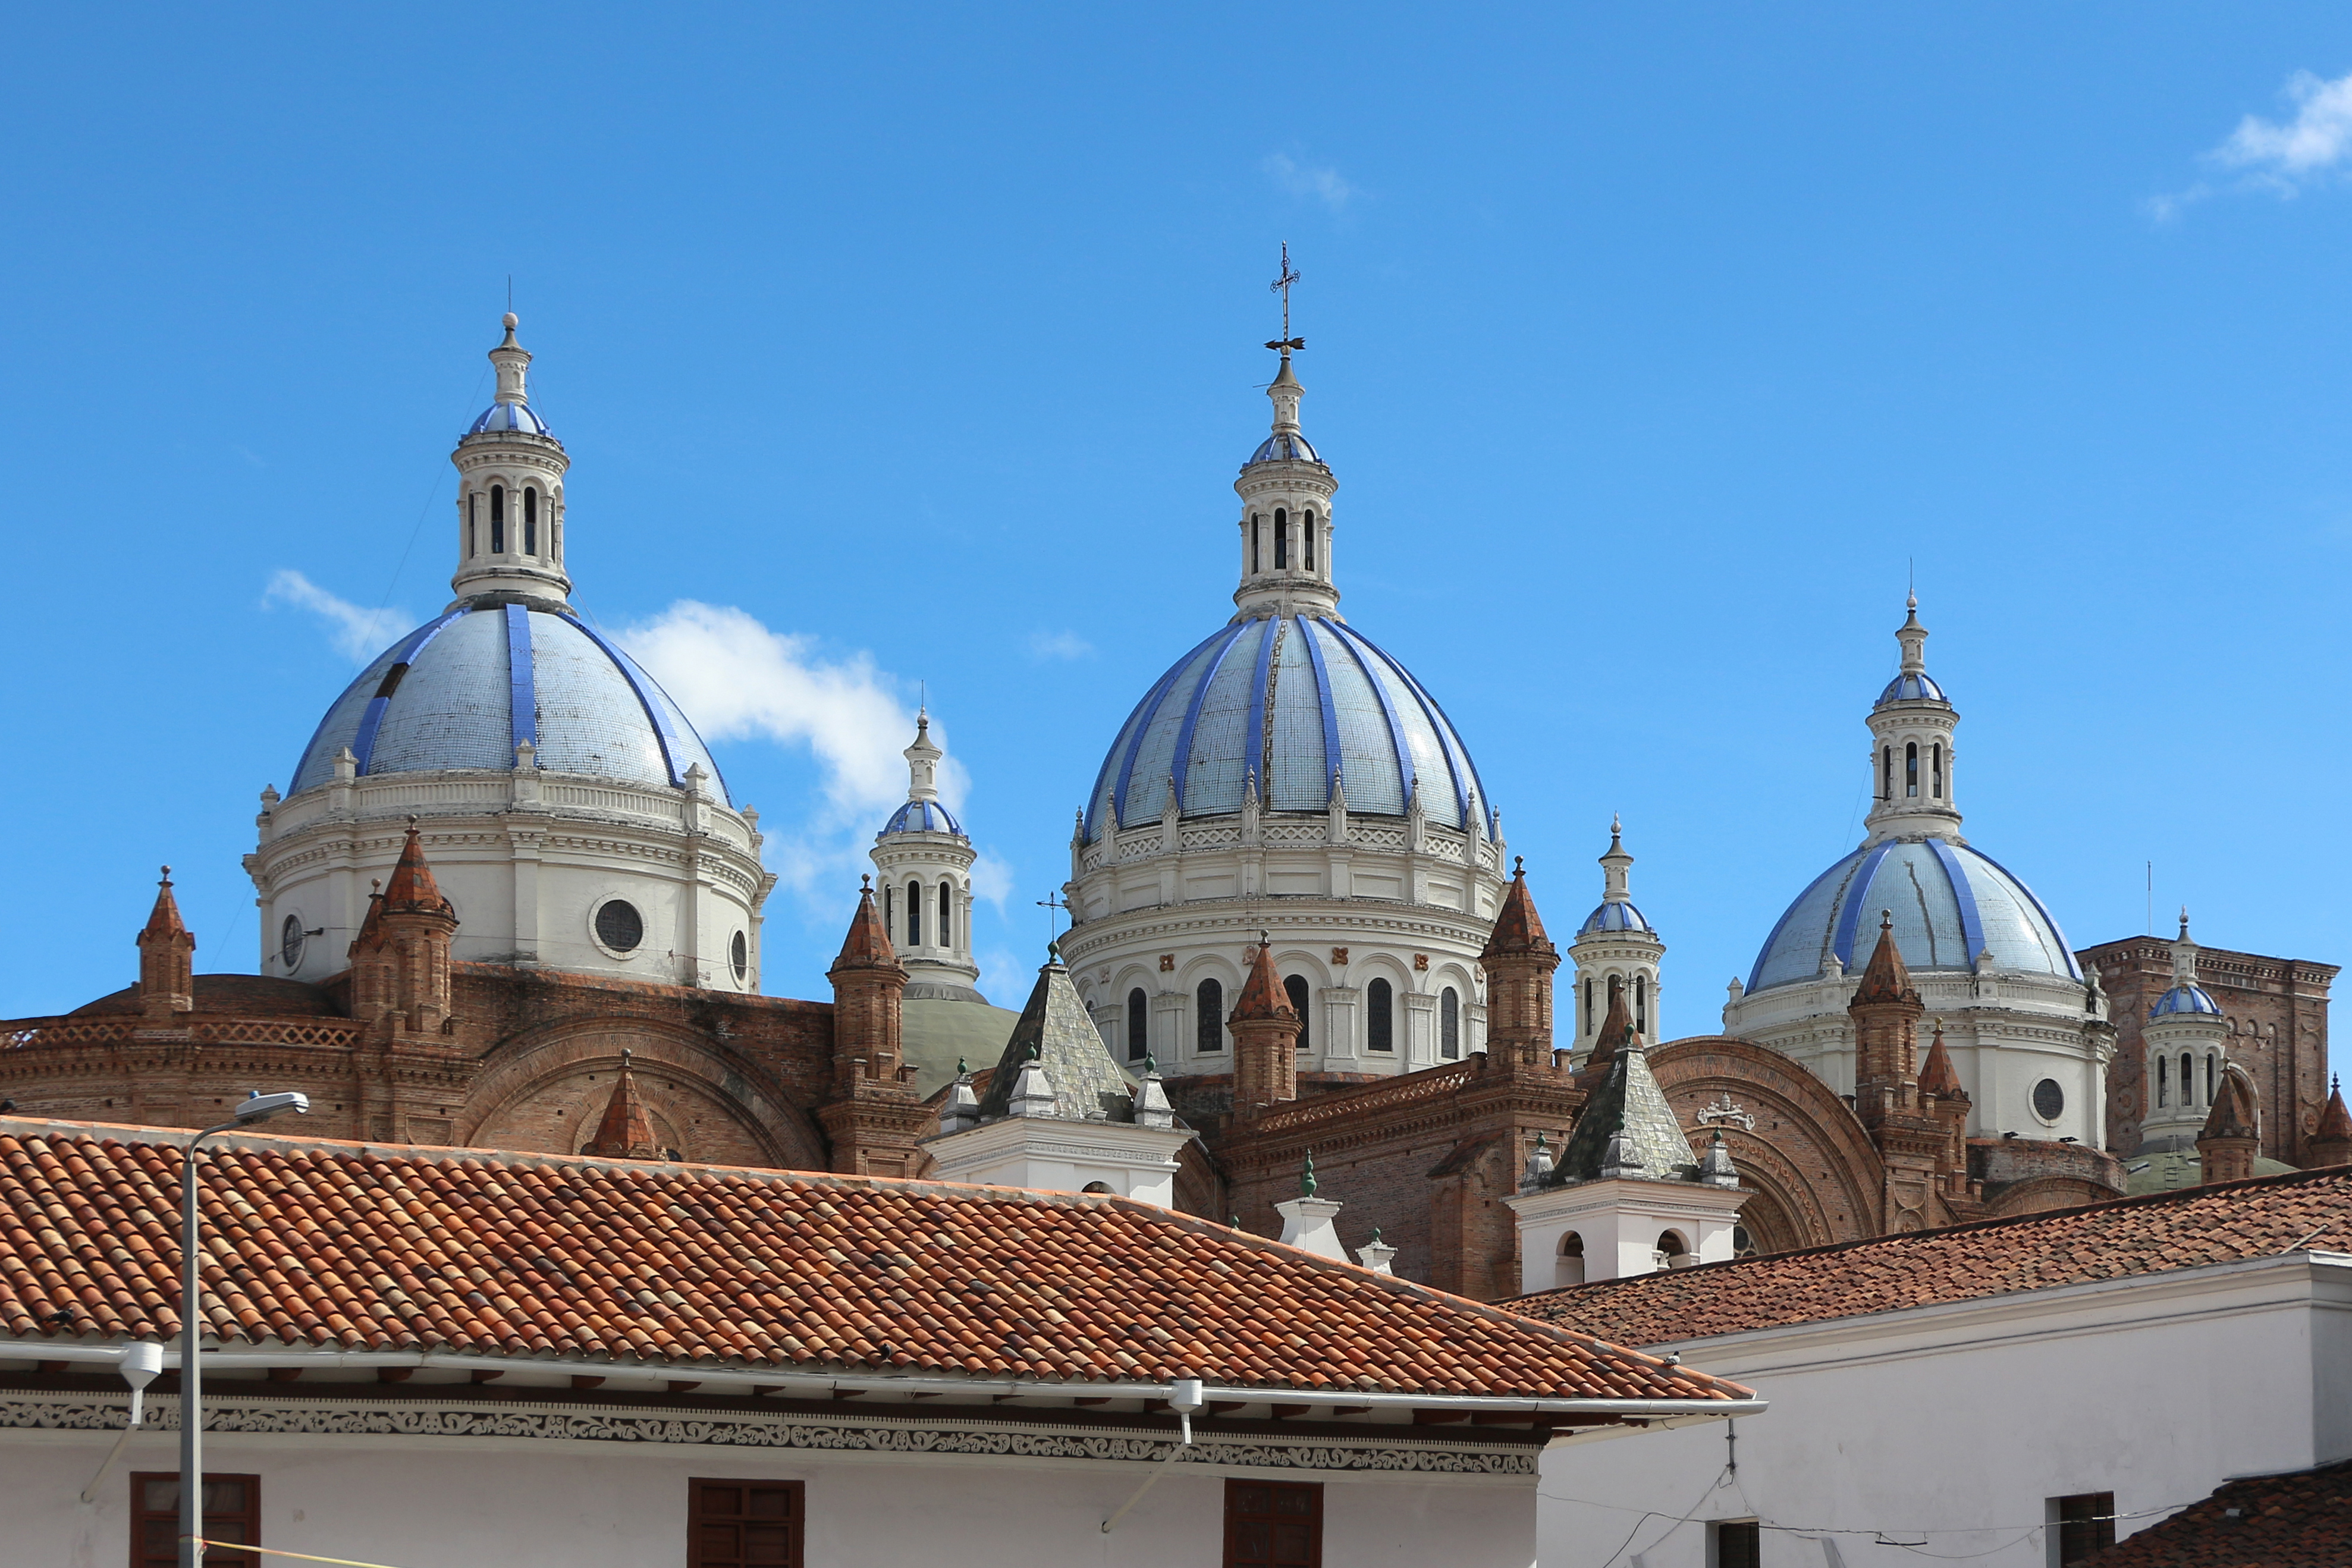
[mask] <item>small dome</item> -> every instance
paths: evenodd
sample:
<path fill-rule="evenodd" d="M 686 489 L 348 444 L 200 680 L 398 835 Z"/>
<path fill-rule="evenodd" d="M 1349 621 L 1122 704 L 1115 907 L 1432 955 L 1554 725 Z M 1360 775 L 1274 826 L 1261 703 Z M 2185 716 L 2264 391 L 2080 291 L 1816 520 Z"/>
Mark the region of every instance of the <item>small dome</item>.
<path fill-rule="evenodd" d="M 500 432 L 518 432 L 552 438 L 551 430 L 526 402 L 497 402 L 487 410 L 469 426 L 468 434 Z"/>
<path fill-rule="evenodd" d="M 1255 776 L 1267 810 L 1318 813 L 1328 810 L 1336 772 L 1350 813 L 1402 817 L 1416 791 L 1428 823 L 1491 832 L 1482 785 L 1465 747 L 1440 706 L 1400 664 L 1336 616 L 1297 615 L 1247 619 L 1229 623 L 1185 655 L 1156 683 L 1123 726 L 1098 774 L 1085 819 L 1086 841 L 1100 839 L 1115 802 L 1118 821 L 1132 824 L 1160 818 L 1172 785 L 1185 819 L 1239 813 L 1248 780 Z"/>
<path fill-rule="evenodd" d="M 944 806 L 935 800 L 909 800 L 901 806 L 889 819 L 878 837 L 905 832 L 937 832 L 962 836 L 963 830 Z"/>
<path fill-rule="evenodd" d="M 511 771 L 519 741 L 531 741 L 540 768 L 553 772 L 600 777 L 640 786 L 682 788 L 688 768 L 700 765 L 715 799 L 728 800 L 718 768 L 691 725 L 651 677 L 621 650 L 573 617 L 552 609 L 467 602 L 429 622 L 380 654 L 329 709 L 297 767 L 289 796 L 330 781 L 336 756 L 348 746 L 362 776 L 458 769 Z"/>
<path fill-rule="evenodd" d="M 1748 992 L 1812 980 L 1832 953 L 1848 971 L 1867 959 L 1881 908 L 1891 911 L 1896 947 L 1910 970 L 1969 970 L 1977 954 L 1989 950 L 2003 970 L 2081 980 L 2081 970 L 2054 921 L 2029 888 L 1990 858 L 1968 846 L 1930 838 L 1918 841 L 1885 841 L 1853 851 L 1816 879 L 1784 913 L 1759 956 L 1747 986 Z"/>
<path fill-rule="evenodd" d="M 1579 929 L 1578 935 L 1615 932 L 1637 932 L 1654 935 L 1653 929 L 1640 911 L 1628 901 L 1604 902 L 1593 911 Z"/>
<path fill-rule="evenodd" d="M 1304 436 L 1297 434 L 1276 434 L 1267 438 L 1252 455 L 1244 467 L 1272 461 L 1299 461 L 1319 464 L 1323 461 Z"/>
<path fill-rule="evenodd" d="M 1948 704 L 1948 700 L 1936 681 L 1923 672 L 1908 672 L 1899 674 L 1885 687 L 1874 706 L 1880 706 L 1900 701 L 1924 701 Z"/>
<path fill-rule="evenodd" d="M 2197 1014 L 2220 1016 L 2222 1010 L 2210 995 L 2201 987 L 2192 984 L 2176 986 L 2162 995 L 2150 1009 L 2150 1018 L 2170 1015 Z"/>

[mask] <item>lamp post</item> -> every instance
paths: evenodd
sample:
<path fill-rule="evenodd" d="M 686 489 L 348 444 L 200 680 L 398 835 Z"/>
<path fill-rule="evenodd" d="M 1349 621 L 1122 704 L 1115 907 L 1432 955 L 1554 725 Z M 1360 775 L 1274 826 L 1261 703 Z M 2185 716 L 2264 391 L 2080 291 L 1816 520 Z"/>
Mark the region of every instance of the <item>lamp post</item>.
<path fill-rule="evenodd" d="M 229 1121 L 199 1131 L 187 1145 L 184 1167 L 182 1238 L 184 1273 L 182 1300 L 180 1491 L 182 1526 L 179 1558 L 181 1568 L 201 1568 L 203 1523 L 201 1378 L 198 1357 L 200 1328 L 200 1269 L 197 1152 L 202 1140 L 218 1133 L 246 1126 L 286 1111 L 309 1113 L 309 1096 L 299 1092 L 262 1093 L 254 1090 L 236 1109 Z"/>

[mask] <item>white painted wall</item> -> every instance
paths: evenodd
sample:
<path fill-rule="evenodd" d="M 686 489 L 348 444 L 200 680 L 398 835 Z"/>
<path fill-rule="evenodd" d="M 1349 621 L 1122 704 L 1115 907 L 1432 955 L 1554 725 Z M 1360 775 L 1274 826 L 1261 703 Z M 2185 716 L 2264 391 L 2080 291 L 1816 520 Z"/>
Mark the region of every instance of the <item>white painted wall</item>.
<path fill-rule="evenodd" d="M 633 1568 L 685 1563 L 688 1479 L 793 1479 L 806 1481 L 807 1563 L 825 1568 L 896 1568 L 933 1562 L 1027 1568 L 1194 1568 L 1221 1561 L 1223 1474 L 1169 1472 L 1107 1538 L 1098 1526 L 1143 1480 L 1142 1464 L 782 1452 L 683 1445 L 421 1437 L 339 1437 L 208 1435 L 206 1469 L 261 1477 L 264 1546 L 409 1568 L 479 1564 L 508 1568 Z M 1378 1474 L 1345 1479 L 1285 1471 L 1269 1479 L 1326 1480 L 1324 1562 L 1335 1568 L 1530 1568 L 1535 1554 L 1533 1482 Z M 112 1438 L 100 1434 L 0 1431 L 0 1562 L 47 1568 L 115 1568 L 128 1558 L 128 1472 L 175 1468 L 175 1435 L 163 1430 L 135 1438 L 93 1506 L 77 1500 Z"/>
<path fill-rule="evenodd" d="M 2050 1559 L 2042 1521 L 2048 1498 L 2113 1490 L 2120 1512 L 2119 1539 L 2203 1497 L 2227 1477 L 2284 1471 L 2352 1456 L 2352 1255 L 2296 1255 L 1674 1344 L 1694 1365 L 1750 1385 L 1771 1404 L 1767 1415 L 1737 1423 L 1738 1478 L 1726 1478 L 1727 1433 L 1720 1424 L 1619 1439 L 1556 1442 L 1544 1457 L 1538 1543 L 1543 1568 L 1707 1568 L 1707 1521 L 1755 1518 L 1792 1526 L 1888 1531 L 1887 1540 L 1916 1542 L 1980 1568 L 2043 1568 Z M 1837 1535 L 1835 1558 L 1804 1532 L 1768 1531 L 1762 1540 L 1767 1568 L 1918 1564 L 1929 1559 L 1861 1533 Z"/>

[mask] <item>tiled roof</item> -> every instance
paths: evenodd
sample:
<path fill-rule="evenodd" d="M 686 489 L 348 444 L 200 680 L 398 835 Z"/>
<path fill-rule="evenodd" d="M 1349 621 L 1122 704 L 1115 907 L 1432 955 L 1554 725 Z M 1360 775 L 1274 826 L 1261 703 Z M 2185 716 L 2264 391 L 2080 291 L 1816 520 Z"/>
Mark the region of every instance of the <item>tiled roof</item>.
<path fill-rule="evenodd" d="M 2087 1560 L 2086 1568 L 2342 1568 L 2352 1550 L 2352 1460 L 2299 1472 L 2244 1479 L 2225 1483 L 2208 1499 Z"/>
<path fill-rule="evenodd" d="M 219 1341 L 341 1349 L 620 1360 L 821 1375 L 883 1373 L 1114 1383 L 1194 1376 L 1228 1386 L 1540 1399 L 1746 1399 L 1740 1386 L 1486 1306 L 1134 1200 L 881 1178 L 360 1145 L 242 1135 L 207 1147 L 205 1320 Z M 0 1333 L 20 1338 L 154 1338 L 176 1333 L 178 1141 L 155 1130 L 0 1120 Z"/>
<path fill-rule="evenodd" d="M 1229 1020 L 1236 1022 L 1295 1018 L 1297 1014 L 1289 1005 L 1286 993 L 1275 974 L 1268 944 L 1262 940 L 1254 949 L 1250 972 Z"/>
<path fill-rule="evenodd" d="M 2124 1199 L 2084 1207 L 1667 1271 L 1538 1293 L 1510 1301 L 1512 1308 L 1630 1344 L 1657 1344 L 2269 1256 L 2294 1249 L 2352 1251 L 2352 1170 L 2337 1167 Z"/>

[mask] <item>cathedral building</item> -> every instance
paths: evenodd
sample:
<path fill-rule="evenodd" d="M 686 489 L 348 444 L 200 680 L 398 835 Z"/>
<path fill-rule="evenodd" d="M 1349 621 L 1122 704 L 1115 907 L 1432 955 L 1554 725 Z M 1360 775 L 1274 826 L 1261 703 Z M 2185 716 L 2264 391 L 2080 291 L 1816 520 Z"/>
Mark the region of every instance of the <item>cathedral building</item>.
<path fill-rule="evenodd" d="M 1171 1206 L 1473 1297 L 1902 1232 L 2352 1156 L 2352 1114 L 2326 1096 L 2327 965 L 2135 938 L 2076 953 L 2029 885 L 1960 834 L 1956 707 L 1927 667 L 1916 601 L 1896 633 L 1900 668 L 1865 714 L 1873 802 L 1861 842 L 1789 904 L 1711 1033 L 1664 1040 L 1667 943 L 1631 894 L 1632 856 L 1613 822 L 1591 913 L 1557 945 L 1463 738 L 1428 689 L 1339 612 L 1333 471 L 1303 433 L 1290 342 L 1271 387 L 1272 431 L 1239 471 L 1234 614 L 1150 686 L 1113 738 L 1070 841 L 1069 926 L 1018 1016 L 980 994 L 972 938 L 974 844 L 938 788 L 943 755 L 926 710 L 907 749 L 908 794 L 877 833 L 824 1000 L 761 995 L 762 839 L 683 711 L 569 604 L 565 449 L 534 410 L 510 315 L 492 404 L 458 441 L 451 603 L 382 653 L 328 709 L 282 795 L 265 789 L 251 872 L 266 938 L 257 975 L 201 974 L 167 874 L 137 941 L 137 983 L 65 1015 L 1 1025 L 0 1091 L 22 1113 L 169 1126 L 204 1124 L 256 1082 L 310 1093 L 318 1134 L 373 1142 L 1098 1189 Z"/>

